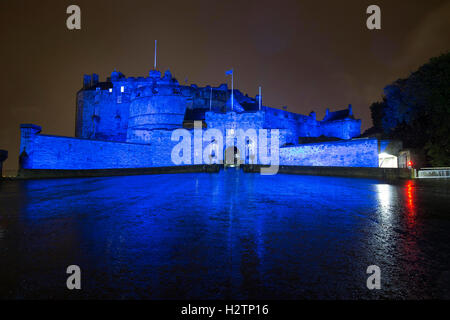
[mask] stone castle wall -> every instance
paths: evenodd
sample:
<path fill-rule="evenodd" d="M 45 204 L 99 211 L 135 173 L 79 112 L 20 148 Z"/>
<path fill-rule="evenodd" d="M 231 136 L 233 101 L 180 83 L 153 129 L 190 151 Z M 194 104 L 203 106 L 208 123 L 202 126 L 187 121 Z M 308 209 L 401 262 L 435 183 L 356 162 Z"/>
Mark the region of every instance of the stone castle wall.
<path fill-rule="evenodd" d="M 151 130 L 151 144 L 144 144 L 104 141 L 45 135 L 40 134 L 40 127 L 33 125 L 21 125 L 21 140 L 20 161 L 22 169 L 70 169 L 74 170 L 95 169 L 169 167 L 168 166 L 217 163 L 216 161 L 206 158 L 191 148 L 188 162 L 178 163 L 172 163 L 171 153 L 180 140 L 172 141 L 172 130 Z M 373 139 L 354 140 L 292 146 L 280 148 L 280 165 L 311 166 L 378 167 L 378 141 Z M 197 144 L 201 146 L 200 152 L 203 153 L 205 149 L 212 141 L 201 137 L 205 134 L 205 130 L 199 130 L 196 134 L 190 129 L 189 136 L 191 146 Z M 259 154 L 256 162 L 250 162 L 248 144 L 239 145 L 236 140 L 232 143 L 240 148 L 241 157 L 246 163 L 261 164 Z"/>
<path fill-rule="evenodd" d="M 317 131 L 322 135 L 328 137 L 335 137 L 343 139 L 350 139 L 356 137 L 360 135 L 361 125 L 361 120 L 347 119 L 331 121 L 322 121 L 319 123 Z"/>
<path fill-rule="evenodd" d="M 265 116 L 264 127 L 272 129 L 285 129 L 287 133 L 286 134 L 286 143 L 294 144 L 298 144 L 299 137 L 306 136 L 310 136 L 315 137 L 320 136 L 318 129 L 318 123 L 315 118 L 307 116 L 296 114 L 284 110 L 280 110 L 266 107 L 264 108 Z"/>
<path fill-rule="evenodd" d="M 378 139 L 359 139 L 357 140 L 317 143 L 280 148 L 280 165 L 306 166 L 325 166 L 348 167 L 378 167 Z"/>
<path fill-rule="evenodd" d="M 80 91 L 77 96 L 76 126 L 76 131 L 75 136 L 81 138 L 126 142 L 129 117 L 130 101 L 129 93 L 120 93 L 120 87 L 105 90 L 88 90 Z"/>

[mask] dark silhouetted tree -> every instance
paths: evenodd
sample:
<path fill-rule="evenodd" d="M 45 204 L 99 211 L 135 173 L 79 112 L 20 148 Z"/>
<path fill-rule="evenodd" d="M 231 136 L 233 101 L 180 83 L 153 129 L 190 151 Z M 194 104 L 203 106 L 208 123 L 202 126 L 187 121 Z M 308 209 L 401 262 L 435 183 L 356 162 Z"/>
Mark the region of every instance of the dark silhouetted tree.
<path fill-rule="evenodd" d="M 370 106 L 371 116 L 373 122 L 373 126 L 374 130 L 373 131 L 381 132 L 383 129 L 382 125 L 382 121 L 384 113 L 384 109 L 386 108 L 386 102 L 384 99 L 383 102 L 376 102 L 374 103 Z"/>
<path fill-rule="evenodd" d="M 446 53 L 429 61 L 406 79 L 400 79 L 384 88 L 384 101 L 372 104 L 371 111 L 374 128 L 384 132 L 389 137 L 403 140 L 405 148 L 420 148 L 424 149 L 430 163 L 435 166 L 441 166 L 450 165 L 450 53 Z"/>

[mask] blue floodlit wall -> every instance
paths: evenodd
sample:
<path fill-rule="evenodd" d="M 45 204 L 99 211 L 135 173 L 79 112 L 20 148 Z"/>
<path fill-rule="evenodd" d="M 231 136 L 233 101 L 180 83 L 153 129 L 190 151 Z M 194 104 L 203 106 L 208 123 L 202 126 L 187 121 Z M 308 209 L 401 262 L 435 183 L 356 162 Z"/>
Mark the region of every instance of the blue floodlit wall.
<path fill-rule="evenodd" d="M 287 147 L 280 148 L 280 165 L 311 166 L 328 166 L 351 167 L 378 167 L 378 139 L 357 139 L 357 140 L 329 142 L 309 144 Z"/>
<path fill-rule="evenodd" d="M 75 130 L 75 136 L 80 138 L 106 140 L 113 141 L 126 141 L 130 102 L 130 95 L 129 91 L 121 92 L 121 83 L 115 86 L 102 84 L 98 84 L 98 77 L 93 77 L 94 80 L 85 86 L 92 86 L 90 90 L 80 90 L 77 95 L 77 100 Z M 86 82 L 92 78 L 85 79 Z"/>
<path fill-rule="evenodd" d="M 318 131 L 321 135 L 328 137 L 335 137 L 343 139 L 350 139 L 356 137 L 360 135 L 361 125 L 361 120 L 349 119 L 342 119 L 344 120 L 330 121 L 321 121 L 319 126 Z"/>
<path fill-rule="evenodd" d="M 172 130 L 152 130 L 151 144 L 128 143 L 85 139 L 46 135 L 40 134 L 40 127 L 33 125 L 21 125 L 21 144 L 20 155 L 21 167 L 27 169 L 100 169 L 175 166 L 171 159 L 172 150 L 179 141 L 171 141 Z M 311 166 L 337 166 L 360 167 L 378 167 L 378 139 L 358 139 L 357 140 L 330 142 L 300 145 L 280 148 L 280 165 Z M 190 129 L 191 145 L 198 142 L 203 151 L 211 141 L 202 141 L 201 135 L 196 137 Z M 194 148 L 192 148 L 190 158 L 192 164 L 199 164 L 210 163 L 210 159 L 203 159 L 194 154 Z M 241 159 L 245 159 L 249 164 L 247 145 L 241 151 Z M 260 115 L 254 114 L 261 121 Z M 178 165 L 185 165 L 190 163 L 181 163 Z M 233 145 L 237 145 L 235 140 Z"/>
<path fill-rule="evenodd" d="M 25 158 L 22 162 L 21 167 L 25 169 L 96 169 L 129 168 L 149 167 L 153 166 L 151 154 L 152 154 L 152 147 L 148 145 L 143 145 L 115 142 L 111 142 L 45 135 L 36 135 L 33 140 L 22 142 L 21 158 Z"/>
<path fill-rule="evenodd" d="M 334 137 L 344 139 L 350 139 L 360 135 L 361 127 L 361 120 L 349 118 L 340 120 L 326 121 L 317 121 L 315 113 L 313 112 L 308 116 L 297 114 L 284 110 L 280 110 L 268 107 L 264 107 L 265 115 L 264 128 L 276 129 L 279 128 L 287 130 L 286 142 L 288 143 L 297 144 L 299 141 L 299 137 L 321 137 L 319 136 Z"/>
<path fill-rule="evenodd" d="M 93 140 L 68 137 L 45 135 L 40 134 L 40 127 L 33 125 L 21 125 L 20 168 L 29 169 L 101 169 L 124 168 L 136 168 L 170 166 L 174 165 L 171 161 L 170 155 L 175 142 L 170 141 L 171 131 L 167 130 L 155 130 L 153 144 L 143 144 Z"/>
<path fill-rule="evenodd" d="M 207 112 L 205 114 L 205 120 L 208 129 L 217 129 L 221 131 L 224 137 L 227 129 L 241 129 L 245 131 L 249 129 L 253 129 L 257 130 L 263 128 L 264 120 L 264 113 L 262 112 L 241 113 L 231 112 L 223 113 Z"/>
<path fill-rule="evenodd" d="M 288 143 L 297 145 L 300 129 L 296 119 L 287 120 L 282 117 L 273 114 L 273 108 L 265 108 L 261 111 L 250 112 L 244 113 L 229 112 L 225 113 L 207 112 L 205 114 L 205 121 L 208 128 L 219 129 L 225 138 L 227 128 L 228 129 L 240 129 L 246 131 L 250 129 L 258 130 L 263 129 L 271 130 L 274 129 L 279 130 L 279 145 L 282 146 Z M 309 119 L 309 117 L 303 116 L 304 117 Z M 290 115 L 294 115 L 291 112 Z"/>
<path fill-rule="evenodd" d="M 162 77 L 159 71 L 151 70 L 148 77 L 126 77 L 118 72 L 113 72 L 106 82 L 99 82 L 98 74 L 85 75 L 83 87 L 77 94 L 77 100 L 75 128 L 75 136 L 79 138 L 94 139 L 113 141 L 129 141 L 142 140 L 146 129 L 174 128 L 182 127 L 185 116 L 199 120 L 204 120 L 204 113 L 210 109 L 210 98 L 212 110 L 219 112 L 226 112 L 225 106 L 230 92 L 226 84 L 211 88 L 210 86 L 200 88 L 195 85 L 187 86 L 181 86 L 176 79 L 172 77 L 170 71 L 166 71 Z M 242 100 L 247 99 L 236 89 L 235 96 Z"/>
<path fill-rule="evenodd" d="M 285 143 L 298 144 L 298 139 L 301 135 L 302 129 L 302 123 L 299 121 L 304 120 L 309 117 L 300 115 L 296 115 L 292 113 L 282 110 L 272 109 L 274 108 L 265 107 L 264 110 L 265 114 L 264 123 L 264 128 L 273 129 L 285 129 L 287 133 L 285 137 Z"/>
<path fill-rule="evenodd" d="M 190 156 L 188 161 L 177 164 L 173 163 L 171 156 L 173 149 L 181 140 L 173 141 L 171 139 L 173 130 L 162 129 L 149 131 L 151 143 L 140 144 L 136 143 L 106 141 L 47 135 L 40 134 L 41 127 L 30 124 L 21 125 L 20 163 L 20 167 L 26 169 L 68 169 L 66 170 L 129 168 L 164 167 L 168 166 L 211 163 L 211 159 L 203 159 L 203 150 L 212 142 L 201 139 L 203 133 L 195 136 L 193 130 L 188 130 L 190 138 Z M 194 150 L 194 144 L 198 144 L 201 148 L 199 153 Z"/>

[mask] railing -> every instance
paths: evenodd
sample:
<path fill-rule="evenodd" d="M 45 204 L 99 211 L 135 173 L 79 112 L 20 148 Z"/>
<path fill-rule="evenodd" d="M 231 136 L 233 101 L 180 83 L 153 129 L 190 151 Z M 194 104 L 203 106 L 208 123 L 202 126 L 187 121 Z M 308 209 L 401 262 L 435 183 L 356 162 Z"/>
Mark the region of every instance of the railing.
<path fill-rule="evenodd" d="M 422 168 L 417 171 L 417 178 L 421 179 L 424 178 L 450 178 L 450 167 L 437 167 L 433 168 Z"/>

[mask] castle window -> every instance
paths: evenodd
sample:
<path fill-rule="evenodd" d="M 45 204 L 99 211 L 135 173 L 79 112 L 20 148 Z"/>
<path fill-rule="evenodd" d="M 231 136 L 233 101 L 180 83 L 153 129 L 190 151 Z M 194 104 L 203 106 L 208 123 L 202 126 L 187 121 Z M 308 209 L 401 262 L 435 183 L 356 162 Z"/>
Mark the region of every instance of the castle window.
<path fill-rule="evenodd" d="M 112 88 L 109 88 L 109 92 L 112 93 Z"/>
<path fill-rule="evenodd" d="M 124 90 L 124 86 L 121 86 L 121 91 L 123 94 Z"/>
<path fill-rule="evenodd" d="M 118 96 L 117 97 L 117 102 L 118 104 L 122 103 L 122 96 L 120 95 Z"/>
<path fill-rule="evenodd" d="M 116 116 L 115 118 L 116 122 L 116 130 L 120 130 L 121 119 L 120 116 Z"/>

